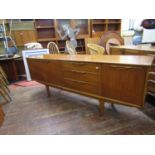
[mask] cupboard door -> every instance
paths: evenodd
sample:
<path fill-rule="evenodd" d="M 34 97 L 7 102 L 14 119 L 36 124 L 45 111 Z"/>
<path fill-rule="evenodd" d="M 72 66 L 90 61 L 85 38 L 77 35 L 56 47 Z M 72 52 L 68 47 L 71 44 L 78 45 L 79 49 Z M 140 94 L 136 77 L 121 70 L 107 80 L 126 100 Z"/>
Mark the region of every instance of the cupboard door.
<path fill-rule="evenodd" d="M 34 80 L 44 83 L 59 85 L 61 82 L 61 63 L 58 61 L 42 60 L 38 60 L 28 59 L 28 63 L 30 71 L 31 77 Z"/>
<path fill-rule="evenodd" d="M 34 30 L 25 30 L 27 31 L 23 31 L 23 36 L 22 34 L 23 40 L 23 45 L 27 43 L 36 42 L 37 41 L 36 36 L 36 34 Z"/>
<path fill-rule="evenodd" d="M 23 35 L 22 31 L 14 31 L 13 34 L 14 39 L 17 46 L 22 46 L 23 44 L 23 40 L 22 35 Z"/>
<path fill-rule="evenodd" d="M 48 68 L 48 62 L 39 60 L 27 59 L 30 72 L 31 76 L 32 79 L 40 82 L 46 82 L 45 79 L 46 79 L 45 76 L 47 76 L 46 73 L 46 68 Z"/>
<path fill-rule="evenodd" d="M 36 42 L 37 38 L 36 40 L 36 34 L 35 30 L 21 30 L 19 31 L 13 31 L 13 35 L 15 42 L 17 46 L 22 46 L 27 43 L 34 42 Z"/>
<path fill-rule="evenodd" d="M 112 65 L 103 65 L 102 68 L 102 93 L 103 97 L 105 97 L 109 99 L 116 100 L 120 103 L 127 104 L 125 105 L 130 105 L 139 107 L 143 106 L 144 94 L 146 77 L 147 69 L 148 68 L 135 66 L 130 66 Z"/>

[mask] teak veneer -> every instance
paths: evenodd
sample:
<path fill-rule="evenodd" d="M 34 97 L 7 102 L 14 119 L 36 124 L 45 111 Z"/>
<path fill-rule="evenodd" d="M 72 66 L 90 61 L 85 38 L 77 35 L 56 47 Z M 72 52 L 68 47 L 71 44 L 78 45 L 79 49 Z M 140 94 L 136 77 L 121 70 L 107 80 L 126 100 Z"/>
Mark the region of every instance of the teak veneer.
<path fill-rule="evenodd" d="M 46 54 L 48 55 L 41 55 L 43 56 L 27 58 L 28 63 L 32 79 L 37 81 L 45 85 L 47 89 L 48 95 L 50 97 L 49 86 L 50 86 L 65 90 L 76 93 L 99 99 L 99 108 L 101 115 L 104 110 L 104 102 L 109 101 L 112 103 L 120 104 L 137 107 L 139 108 L 143 107 L 146 92 L 148 73 L 154 57 L 148 56 L 130 56 L 108 55 L 54 55 Z"/>

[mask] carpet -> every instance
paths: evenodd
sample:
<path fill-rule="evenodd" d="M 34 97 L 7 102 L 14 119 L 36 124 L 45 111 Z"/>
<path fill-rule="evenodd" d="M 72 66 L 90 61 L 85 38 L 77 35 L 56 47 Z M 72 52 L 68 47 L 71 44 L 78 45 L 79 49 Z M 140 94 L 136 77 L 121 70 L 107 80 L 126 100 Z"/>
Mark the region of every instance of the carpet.
<path fill-rule="evenodd" d="M 11 88 L 12 103 L 3 105 L 3 107 L 5 114 L 5 119 L 3 124 L 0 130 L 0 135 L 151 135 L 155 134 L 155 108 L 150 104 L 146 103 L 144 109 L 140 109 L 121 105 L 115 105 L 114 110 L 109 103 L 105 103 L 105 112 L 103 116 L 99 116 L 98 109 L 98 100 L 91 98 L 64 91 L 59 90 L 54 88 L 50 88 L 51 94 L 51 98 L 47 98 L 46 90 L 44 85 L 38 84 L 36 82 L 32 82 L 25 87 L 16 87 L 15 90 L 12 86 Z"/>

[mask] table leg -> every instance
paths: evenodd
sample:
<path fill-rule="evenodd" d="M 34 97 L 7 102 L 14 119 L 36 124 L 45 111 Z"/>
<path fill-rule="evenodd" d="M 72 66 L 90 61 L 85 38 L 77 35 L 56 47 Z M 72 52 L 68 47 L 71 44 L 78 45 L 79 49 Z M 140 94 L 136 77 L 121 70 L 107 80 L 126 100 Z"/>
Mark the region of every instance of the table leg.
<path fill-rule="evenodd" d="M 50 86 L 46 85 L 47 96 L 50 97 L 51 97 L 50 90 L 49 91 L 49 87 Z"/>
<path fill-rule="evenodd" d="M 101 100 L 100 98 L 99 103 L 99 114 L 102 116 L 104 113 L 104 100 Z"/>

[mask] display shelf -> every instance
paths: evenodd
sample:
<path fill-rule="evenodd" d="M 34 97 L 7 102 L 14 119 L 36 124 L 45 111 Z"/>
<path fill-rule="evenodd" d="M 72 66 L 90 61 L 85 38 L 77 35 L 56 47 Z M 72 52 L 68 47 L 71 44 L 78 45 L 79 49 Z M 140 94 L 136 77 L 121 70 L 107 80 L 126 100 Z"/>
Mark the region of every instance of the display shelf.
<path fill-rule="evenodd" d="M 51 41 L 55 41 L 57 39 L 55 38 L 41 38 L 43 39 L 38 39 L 39 42 Z"/>
<path fill-rule="evenodd" d="M 52 19 L 35 19 L 35 25 L 36 27 L 41 26 L 39 27 L 50 26 L 54 26 L 54 20 Z"/>
<path fill-rule="evenodd" d="M 105 32 L 110 31 L 114 31 L 120 33 L 121 25 L 121 20 L 119 19 L 91 19 L 93 20 L 87 19 L 36 19 L 35 22 L 35 28 L 37 36 L 37 41 L 39 42 L 45 47 L 46 44 L 51 41 L 55 41 L 58 46 L 59 50 L 61 51 L 65 49 L 66 40 L 61 40 L 57 32 L 57 30 L 61 31 L 62 36 L 64 35 L 63 26 L 64 25 L 66 24 L 71 26 L 74 29 L 80 29 L 79 34 L 76 36 L 77 40 L 78 48 L 77 46 L 77 51 L 84 51 L 85 49 L 85 43 L 84 39 L 86 38 L 95 37 L 101 37 Z"/>

